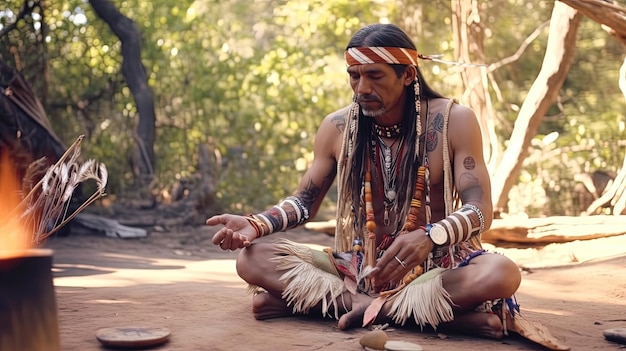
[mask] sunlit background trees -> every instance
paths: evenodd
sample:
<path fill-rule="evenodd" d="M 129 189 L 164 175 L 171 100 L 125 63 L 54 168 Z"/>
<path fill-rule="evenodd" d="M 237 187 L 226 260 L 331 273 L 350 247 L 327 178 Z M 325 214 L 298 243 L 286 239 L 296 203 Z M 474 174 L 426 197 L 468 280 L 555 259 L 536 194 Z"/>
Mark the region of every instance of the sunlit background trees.
<path fill-rule="evenodd" d="M 154 98 L 155 124 L 155 170 L 149 186 L 155 196 L 166 197 L 171 184 L 192 179 L 198 170 L 200 149 L 207 148 L 213 161 L 211 172 L 216 181 L 216 198 L 224 208 L 240 212 L 259 210 L 291 193 L 312 157 L 311 148 L 316 127 L 325 115 L 352 101 L 342 54 L 350 37 L 363 25 L 374 22 L 394 22 L 409 32 L 423 54 L 441 54 L 444 60 L 454 61 L 460 44 L 453 35 L 453 7 L 450 0 L 419 1 L 351 0 L 241 0 L 203 1 L 126 0 L 113 2 L 121 14 L 134 21 L 141 34 L 141 57 Z M 44 105 L 55 132 L 68 144 L 84 132 L 83 153 L 106 163 L 110 173 L 108 193 L 126 197 L 137 191 L 137 176 L 132 154 L 137 143 L 137 105 L 121 71 L 121 42 L 87 1 L 74 0 L 6 0 L 0 7 L 0 58 L 25 76 Z M 625 49 L 595 22 L 583 17 L 578 33 L 575 61 L 556 100 L 543 120 L 509 196 L 507 211 L 536 215 L 578 214 L 571 198 L 577 175 L 600 170 L 617 172 L 623 163 L 626 135 L 625 100 L 617 84 Z M 490 73 L 488 90 L 493 109 L 491 117 L 500 149 L 505 149 L 520 108 L 544 61 L 552 2 L 540 0 L 473 0 L 481 26 L 483 64 L 488 65 L 513 55 L 526 44 L 515 60 Z M 466 90 L 461 75 L 462 70 L 481 69 L 423 61 L 420 65 L 431 85 L 444 94 L 464 99 Z"/>

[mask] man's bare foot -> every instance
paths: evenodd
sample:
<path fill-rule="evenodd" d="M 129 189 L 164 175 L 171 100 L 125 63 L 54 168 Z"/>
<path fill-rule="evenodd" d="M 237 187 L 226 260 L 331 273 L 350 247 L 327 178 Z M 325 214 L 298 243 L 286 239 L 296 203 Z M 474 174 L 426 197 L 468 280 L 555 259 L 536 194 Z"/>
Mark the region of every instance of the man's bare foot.
<path fill-rule="evenodd" d="M 349 308 L 347 312 L 341 316 L 338 322 L 338 328 L 342 330 L 346 330 L 357 326 L 361 328 L 363 321 L 363 317 L 365 312 L 367 308 L 370 304 L 373 299 L 366 295 L 358 293 L 354 295 L 349 293 L 345 293 L 344 295 L 346 307 Z"/>
<path fill-rule="evenodd" d="M 252 309 L 254 318 L 260 320 L 283 317 L 292 315 L 291 308 L 288 307 L 285 301 L 272 295 L 267 292 L 258 292 L 253 297 Z"/>
<path fill-rule="evenodd" d="M 495 339 L 501 339 L 503 336 L 503 327 L 500 318 L 495 314 L 480 312 L 471 312 L 457 315 L 453 321 L 442 324 L 441 329 L 448 330 Z"/>

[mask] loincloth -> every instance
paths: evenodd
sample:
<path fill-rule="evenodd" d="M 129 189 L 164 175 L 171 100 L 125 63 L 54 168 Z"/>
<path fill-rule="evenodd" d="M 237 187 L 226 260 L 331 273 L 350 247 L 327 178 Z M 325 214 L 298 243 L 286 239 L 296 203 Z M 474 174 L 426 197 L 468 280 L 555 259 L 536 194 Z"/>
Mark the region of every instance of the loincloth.
<path fill-rule="evenodd" d="M 339 310 L 346 307 L 341 299 L 344 292 L 349 291 L 353 293 L 361 292 L 359 288 L 359 272 L 351 271 L 349 267 L 354 259 L 352 253 L 335 253 L 328 249 L 321 251 L 313 249 L 301 244 L 286 240 L 282 240 L 276 243 L 277 255 L 269 260 L 276 263 L 277 270 L 284 272 L 279 279 L 285 286 L 282 296 L 294 313 L 308 313 L 313 307 L 321 307 L 321 314 L 339 319 Z M 453 309 L 454 305 L 448 293 L 443 287 L 441 274 L 444 270 L 465 266 L 474 258 L 488 252 L 480 248 L 476 249 L 470 245 L 461 245 L 453 249 L 434 251 L 424 265 L 425 273 L 405 286 L 401 286 L 397 293 L 387 296 L 374 298 L 392 302 L 388 316 L 398 324 L 404 325 L 407 320 L 412 319 L 420 326 L 429 325 L 436 328 L 438 324 L 454 320 Z M 476 309 L 482 312 L 490 311 L 499 301 L 487 301 Z M 257 288 L 251 287 L 253 291 Z"/>

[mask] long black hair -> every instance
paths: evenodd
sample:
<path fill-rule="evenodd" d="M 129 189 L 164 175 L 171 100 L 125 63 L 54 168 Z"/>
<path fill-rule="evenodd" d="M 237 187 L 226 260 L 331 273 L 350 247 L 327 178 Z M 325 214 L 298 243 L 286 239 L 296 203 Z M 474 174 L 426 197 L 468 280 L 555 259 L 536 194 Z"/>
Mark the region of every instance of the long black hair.
<path fill-rule="evenodd" d="M 416 134 L 416 125 L 422 122 L 417 118 L 421 115 L 416 110 L 416 99 L 444 98 L 443 96 L 431 88 L 426 82 L 419 68 L 416 67 L 417 75 L 416 79 L 419 87 L 419 94 L 415 94 L 415 84 L 409 84 L 405 89 L 406 96 L 404 109 L 405 113 L 402 129 L 408 147 L 400 162 L 400 171 L 398 175 L 397 190 L 397 199 L 393 207 L 397 215 L 396 230 L 394 234 L 401 230 L 409 211 L 418 169 L 422 161 L 420 157 L 425 144 L 419 140 L 421 136 Z M 352 38 L 345 49 L 356 47 L 397 47 L 417 50 L 415 45 L 407 34 L 397 26 L 392 24 L 373 24 L 361 28 Z M 351 179 L 356 180 L 355 187 L 362 183 L 364 168 L 368 161 L 368 148 L 370 143 L 371 127 L 370 119 L 363 117 L 360 110 L 359 129 L 362 137 L 356 138 L 354 148 L 356 154 L 363 156 L 355 158 L 351 168 Z M 363 225 L 364 217 L 357 214 L 363 211 L 362 194 L 358 191 L 354 191 L 352 195 L 355 212 L 355 225 L 358 229 Z M 390 64 L 399 78 L 409 66 L 402 64 Z M 418 152 L 412 152 L 409 150 L 415 150 L 419 142 Z M 422 128 L 422 133 L 426 130 Z"/>

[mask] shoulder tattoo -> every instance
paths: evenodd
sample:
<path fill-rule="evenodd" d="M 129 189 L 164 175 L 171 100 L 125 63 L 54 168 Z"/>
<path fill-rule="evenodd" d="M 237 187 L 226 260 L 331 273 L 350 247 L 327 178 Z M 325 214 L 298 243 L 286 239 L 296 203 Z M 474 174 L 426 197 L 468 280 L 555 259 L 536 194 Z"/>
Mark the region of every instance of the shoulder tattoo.
<path fill-rule="evenodd" d="M 438 132 L 441 133 L 443 133 L 444 123 L 444 117 L 442 113 L 437 113 L 435 117 L 432 122 L 432 128 Z"/>
<path fill-rule="evenodd" d="M 431 152 L 435 150 L 437 146 L 438 142 L 438 137 L 437 132 L 433 129 L 428 129 L 426 133 L 426 137 L 425 141 L 426 145 L 426 151 Z"/>
<path fill-rule="evenodd" d="M 429 153 L 435 150 L 438 144 L 438 137 L 437 133 L 443 133 L 443 125 L 444 119 L 442 113 L 437 113 L 431 123 L 426 133 L 426 149 Z"/>
<path fill-rule="evenodd" d="M 346 115 L 345 113 L 339 114 L 340 113 L 336 114 L 331 117 L 331 121 L 333 122 L 340 133 L 343 133 L 346 123 L 345 118 L 346 120 Z"/>

